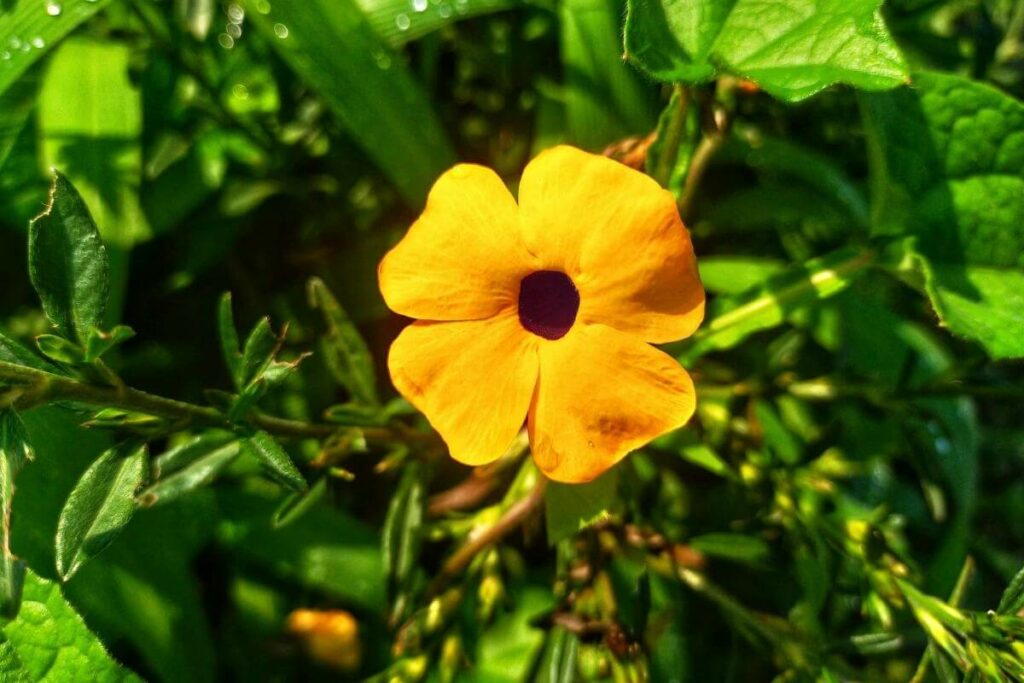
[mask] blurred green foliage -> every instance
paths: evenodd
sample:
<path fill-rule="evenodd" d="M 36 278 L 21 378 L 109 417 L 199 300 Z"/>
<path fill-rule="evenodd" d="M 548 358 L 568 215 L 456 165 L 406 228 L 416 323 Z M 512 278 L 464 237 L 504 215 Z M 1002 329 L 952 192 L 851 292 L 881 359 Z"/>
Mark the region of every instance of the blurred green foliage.
<path fill-rule="evenodd" d="M 1024 4 L 1016 0 L 628 0 L 0 0 L 0 452 L 0 681 L 94 680 L 667 681 L 1024 681 L 1024 425 L 1024 260 Z M 511 185 L 536 151 L 569 142 L 644 170 L 675 193 L 693 237 L 709 299 L 709 318 L 693 339 L 669 347 L 698 380 L 698 414 L 689 427 L 657 440 L 590 485 L 542 487 L 521 439 L 502 460 L 474 474 L 449 459 L 429 426 L 384 382 L 383 358 L 401 322 L 386 312 L 376 288 L 376 263 L 417 215 L 432 181 L 458 159 L 493 166 Z M 359 634 L 300 624 L 299 609 L 353 615 Z"/>

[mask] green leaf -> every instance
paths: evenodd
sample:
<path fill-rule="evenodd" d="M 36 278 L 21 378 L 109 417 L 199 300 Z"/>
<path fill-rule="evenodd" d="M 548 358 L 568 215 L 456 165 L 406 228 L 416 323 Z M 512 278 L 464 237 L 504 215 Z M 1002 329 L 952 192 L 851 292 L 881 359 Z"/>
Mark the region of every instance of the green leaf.
<path fill-rule="evenodd" d="M 201 435 L 170 450 L 156 458 L 153 465 L 153 477 L 156 482 L 138 494 L 137 499 L 140 505 L 147 507 L 165 504 L 212 482 L 221 471 L 237 458 L 240 452 L 240 445 L 233 434 L 217 432 L 212 432 Z"/>
<path fill-rule="evenodd" d="M 574 683 L 577 679 L 577 659 L 580 643 L 578 637 L 565 629 L 557 626 L 550 630 L 542 659 L 534 683 Z"/>
<path fill-rule="evenodd" d="M 1013 578 L 1001 597 L 997 610 L 999 614 L 1018 614 L 1024 607 L 1024 568 L 1022 568 Z"/>
<path fill-rule="evenodd" d="M 754 412 L 763 435 L 765 445 L 786 465 L 796 465 L 802 457 L 803 451 L 802 446 L 798 440 L 787 428 L 770 402 L 763 400 L 756 400 L 753 406 Z"/>
<path fill-rule="evenodd" d="M 0 61 L 0 95 L 9 89 L 34 63 L 45 55 L 63 37 L 84 21 L 108 4 L 110 0 L 65 0 L 59 3 L 60 11 L 55 17 L 43 5 L 33 2 L 15 2 L 8 11 L 0 12 L 0 49 L 8 57 Z"/>
<path fill-rule="evenodd" d="M 785 321 L 790 313 L 836 294 L 846 288 L 860 272 L 872 262 L 873 254 L 851 247 L 846 247 L 773 276 L 763 286 L 756 288 L 741 296 L 718 303 L 716 312 L 694 337 L 691 347 L 683 354 L 684 362 L 690 362 L 710 351 L 732 348 L 754 333 L 777 326 Z"/>
<path fill-rule="evenodd" d="M 39 84 L 37 78 L 32 75 L 27 75 L 17 81 L 15 85 L 0 96 L 0 170 L 4 164 L 29 120 L 29 116 L 36 102 Z"/>
<path fill-rule="evenodd" d="M 139 187 L 142 175 L 142 100 L 139 88 L 132 82 L 129 72 L 132 49 L 129 45 L 108 39 L 73 38 L 67 41 L 56 50 L 47 70 L 39 98 L 38 124 L 42 138 L 42 157 L 44 165 L 61 169 L 74 181 L 107 245 L 121 249 L 148 238 L 150 234 L 139 200 Z"/>
<path fill-rule="evenodd" d="M 567 141 L 588 149 L 597 150 L 630 135 L 646 134 L 655 124 L 657 114 L 653 89 L 622 61 L 620 26 L 622 11 L 622 0 L 568 0 L 560 4 L 562 64 L 565 75 L 565 104 Z"/>
<path fill-rule="evenodd" d="M 0 679 L 8 683 L 33 683 L 33 678 L 25 668 L 12 644 L 4 637 L 0 635 Z"/>
<path fill-rule="evenodd" d="M 770 277 L 778 274 L 785 269 L 785 264 L 778 260 L 756 257 L 734 256 L 709 256 L 701 258 L 698 262 L 701 281 L 706 291 L 718 294 L 739 295 L 766 282 Z"/>
<path fill-rule="evenodd" d="M 29 274 L 47 316 L 65 338 L 85 343 L 92 329 L 101 324 L 107 302 L 109 264 L 105 248 L 87 207 L 74 186 L 60 173 L 55 171 L 48 209 L 31 222 L 29 236 Z"/>
<path fill-rule="evenodd" d="M 615 467 L 594 480 L 584 484 L 565 484 L 549 481 L 545 493 L 546 526 L 549 545 L 553 545 L 566 538 L 573 536 L 579 531 L 616 513 L 620 510 L 622 502 L 619 493 L 620 467 Z"/>
<path fill-rule="evenodd" d="M 34 457 L 25 427 L 17 413 L 11 410 L 0 410 L 0 516 L 0 599 L 0 616 L 11 619 L 17 613 L 20 605 L 25 572 L 25 563 L 13 555 L 11 548 L 11 516 L 15 491 L 15 478 L 24 465 Z"/>
<path fill-rule="evenodd" d="M 280 483 L 295 491 L 302 491 L 308 488 L 307 482 L 297 468 L 291 458 L 270 434 L 261 431 L 248 438 L 245 442 L 251 451 L 266 468 L 269 474 Z"/>
<path fill-rule="evenodd" d="M 454 6 L 431 2 L 403 0 L 356 0 L 375 32 L 394 49 L 455 22 L 499 11 L 526 6 L 524 0 L 455 0 Z"/>
<path fill-rule="evenodd" d="M 249 1 L 247 16 L 272 44 L 286 63 L 322 97 L 327 105 L 369 157 L 388 175 L 406 201 L 419 207 L 436 177 L 455 162 L 455 154 L 431 104 L 404 63 L 377 35 L 353 0 L 309 0 L 301 3 L 274 3 L 268 13 L 259 12 L 260 4 Z"/>
<path fill-rule="evenodd" d="M 625 31 L 626 52 L 636 65 L 658 80 L 694 83 L 708 81 L 723 73 L 748 78 L 774 96 L 787 101 L 799 101 L 831 85 L 842 83 L 869 90 L 884 90 L 908 82 L 907 65 L 888 32 L 879 11 L 882 0 L 629 0 Z"/>
<path fill-rule="evenodd" d="M 56 372 L 57 368 L 21 344 L 7 337 L 0 331 L 0 361 L 10 363 L 48 372 Z"/>
<path fill-rule="evenodd" d="M 268 318 L 263 318 L 255 326 L 246 340 L 239 366 L 238 382 L 239 388 L 247 387 L 260 378 L 269 365 L 280 348 L 282 340 L 273 330 Z"/>
<path fill-rule="evenodd" d="M 703 554 L 753 565 L 762 564 L 769 556 L 769 545 L 762 539 L 741 534 L 723 533 L 709 533 L 689 539 L 689 545 Z"/>
<path fill-rule="evenodd" d="M 18 681 L 16 677 L 8 680 L 6 667 L 11 665 L 15 653 L 25 675 L 23 680 L 51 683 L 68 683 L 86 678 L 101 683 L 142 682 L 138 677 L 121 667 L 105 650 L 102 644 L 88 629 L 82 619 L 64 598 L 57 584 L 42 579 L 29 570 L 26 577 L 22 610 L 17 619 L 3 626 L 2 631 L 7 641 L 13 648 L 13 654 L 5 647 L 0 657 L 0 673 L 4 673 L 4 680 Z"/>
<path fill-rule="evenodd" d="M 91 362 L 98 359 L 112 349 L 135 336 L 134 329 L 124 325 L 118 325 L 109 331 L 104 331 L 94 328 L 87 339 L 85 347 L 85 362 Z"/>
<path fill-rule="evenodd" d="M 327 330 L 322 337 L 320 346 L 325 362 L 335 379 L 348 390 L 354 399 L 370 406 L 379 405 L 373 359 L 365 342 L 346 312 L 340 305 L 322 280 L 313 277 L 308 284 L 308 297 L 310 306 L 319 309 L 323 315 Z"/>
<path fill-rule="evenodd" d="M 1024 104 L 989 86 L 953 75 L 923 72 L 914 75 L 914 87 L 887 94 L 863 96 L 862 102 L 870 144 L 876 232 L 886 235 L 908 236 L 925 279 L 925 289 L 940 319 L 952 332 L 979 341 L 993 358 L 1024 357 L 1024 254 L 1024 202 L 1024 144 Z"/>
<path fill-rule="evenodd" d="M 425 512 L 425 494 L 421 468 L 414 463 L 405 468 L 397 490 L 391 498 L 382 534 L 382 555 L 392 591 L 396 591 L 412 574 L 419 560 L 419 551 L 423 535 L 423 527 Z"/>
<path fill-rule="evenodd" d="M 232 296 L 230 292 L 225 292 L 220 299 L 218 307 L 218 330 L 222 353 L 225 364 L 228 369 L 232 379 L 236 386 L 241 386 L 241 370 L 242 358 L 239 338 L 233 315 Z"/>
<path fill-rule="evenodd" d="M 280 529 L 294 522 L 306 513 L 322 499 L 327 492 L 328 484 L 328 476 L 321 476 L 315 483 L 306 490 L 291 493 L 274 512 L 272 519 L 272 525 L 274 529 Z"/>
<path fill-rule="evenodd" d="M 148 465 L 145 445 L 123 444 L 107 451 L 89 467 L 79 480 L 63 508 L 58 524 L 56 539 L 56 560 L 58 572 L 64 581 L 70 579 L 80 567 L 107 547 L 129 522 L 135 511 L 135 494 L 146 478 Z"/>
<path fill-rule="evenodd" d="M 36 338 L 36 344 L 40 352 L 49 359 L 65 364 L 72 365 L 84 363 L 85 353 L 81 346 L 58 335 L 44 334 Z"/>

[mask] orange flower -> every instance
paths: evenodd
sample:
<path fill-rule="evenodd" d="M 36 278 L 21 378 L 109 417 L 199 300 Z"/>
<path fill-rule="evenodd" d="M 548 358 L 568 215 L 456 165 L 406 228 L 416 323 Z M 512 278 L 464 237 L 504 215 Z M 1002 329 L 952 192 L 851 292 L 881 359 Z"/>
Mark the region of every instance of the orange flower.
<path fill-rule="evenodd" d="M 703 319 L 704 297 L 688 232 L 681 222 L 673 196 L 647 176 L 611 160 L 562 145 L 542 153 L 524 169 L 517 203 L 495 172 L 477 165 L 458 165 L 441 176 L 432 188 L 424 212 L 379 266 L 380 288 L 390 309 L 417 320 L 402 332 L 389 351 L 389 369 L 395 387 L 428 418 L 447 444 L 454 459 L 470 465 L 482 465 L 501 457 L 526 421 L 535 463 L 552 480 L 576 483 L 591 480 L 652 439 L 685 424 L 695 409 L 695 391 L 690 378 L 674 359 L 648 344 L 675 341 L 691 335 Z"/>

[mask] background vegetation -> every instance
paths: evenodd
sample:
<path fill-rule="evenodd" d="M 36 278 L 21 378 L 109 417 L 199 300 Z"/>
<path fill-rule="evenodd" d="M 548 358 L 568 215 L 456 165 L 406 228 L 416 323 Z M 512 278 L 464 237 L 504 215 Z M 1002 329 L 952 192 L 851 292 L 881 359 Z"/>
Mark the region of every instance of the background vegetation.
<path fill-rule="evenodd" d="M 524 681 L 1024 680 L 1024 524 L 1024 428 L 1021 424 L 1024 328 L 1024 2 L 985 0 L 693 0 L 608 0 L 0 0 L 0 503 L 2 510 L 0 677 L 5 681 L 238 680 Z M 426 424 L 390 389 L 381 361 L 402 322 L 387 313 L 376 289 L 375 264 L 414 219 L 434 178 L 458 159 L 488 164 L 513 183 L 531 155 L 557 142 L 570 142 L 645 170 L 676 192 L 694 239 L 710 301 L 708 321 L 695 338 L 671 348 L 698 381 L 698 417 L 588 486 L 541 488 L 523 442 L 498 463 L 475 474 L 449 460 Z"/>

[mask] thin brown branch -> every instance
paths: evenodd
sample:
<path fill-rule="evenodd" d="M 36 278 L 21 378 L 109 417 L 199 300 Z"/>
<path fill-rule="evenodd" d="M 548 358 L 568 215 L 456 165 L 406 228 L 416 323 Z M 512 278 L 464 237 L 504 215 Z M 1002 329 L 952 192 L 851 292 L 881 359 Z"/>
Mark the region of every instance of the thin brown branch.
<path fill-rule="evenodd" d="M 458 576 L 472 561 L 479 553 L 501 540 L 521 525 L 543 503 L 547 479 L 541 478 L 528 494 L 508 508 L 502 516 L 492 525 L 473 536 L 452 555 L 448 559 L 444 564 L 428 590 L 428 595 L 438 595 L 447 583 Z"/>

